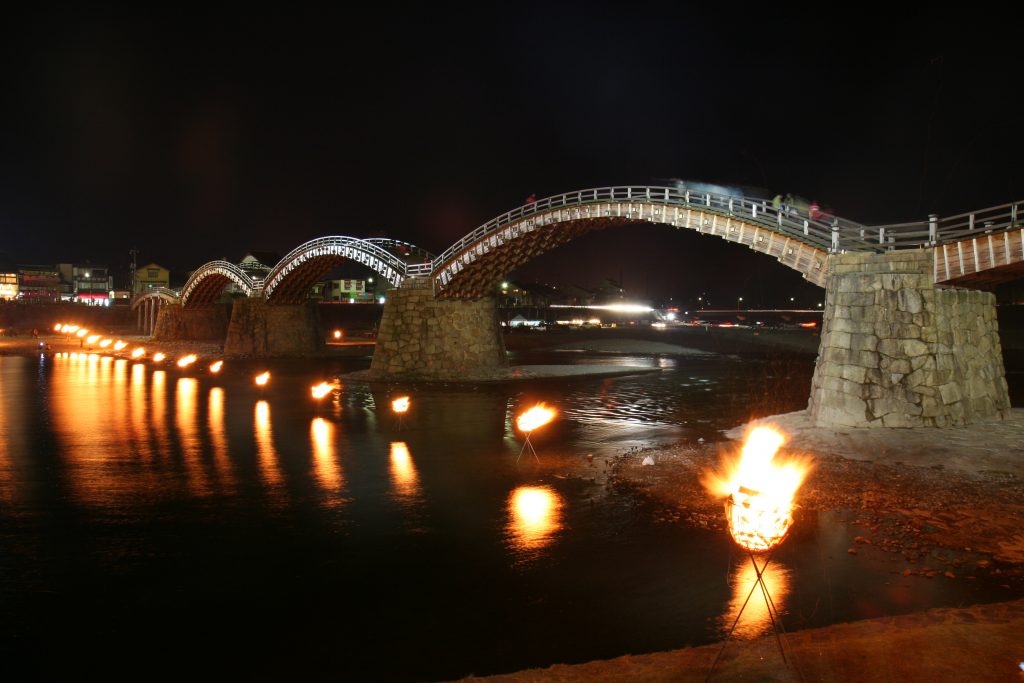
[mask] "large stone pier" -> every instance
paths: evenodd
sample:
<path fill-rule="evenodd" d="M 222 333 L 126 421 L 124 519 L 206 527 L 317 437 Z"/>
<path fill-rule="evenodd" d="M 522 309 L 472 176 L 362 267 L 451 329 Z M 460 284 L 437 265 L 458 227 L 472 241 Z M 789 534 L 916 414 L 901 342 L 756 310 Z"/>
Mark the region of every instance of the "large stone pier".
<path fill-rule="evenodd" d="M 231 304 L 222 304 L 193 308 L 185 308 L 180 304 L 168 304 L 151 309 L 157 314 L 152 331 L 153 339 L 159 341 L 180 341 L 185 340 L 222 342 L 226 335 L 231 314 Z"/>
<path fill-rule="evenodd" d="M 818 427 L 945 427 L 1007 417 L 1010 407 L 997 323 L 994 295 L 986 292 L 935 287 L 933 275 L 933 253 L 931 249 L 886 252 L 882 254 L 852 253 L 831 255 L 820 347 L 808 410 Z"/>
<path fill-rule="evenodd" d="M 471 300 L 445 300 L 435 299 L 430 278 L 408 278 L 399 289 L 389 291 L 379 328 L 376 347 L 371 366 L 371 374 L 380 378 L 437 379 L 455 380 L 481 376 L 507 367 L 507 359 L 498 321 L 495 298 Z"/>
<path fill-rule="evenodd" d="M 321 329 L 317 307 L 313 302 L 300 304 L 282 305 L 269 304 L 261 298 L 235 299 L 224 345 L 224 353 L 229 354 L 243 354 L 261 357 L 278 356 L 299 356 L 313 354 L 322 351 L 325 339 Z"/>

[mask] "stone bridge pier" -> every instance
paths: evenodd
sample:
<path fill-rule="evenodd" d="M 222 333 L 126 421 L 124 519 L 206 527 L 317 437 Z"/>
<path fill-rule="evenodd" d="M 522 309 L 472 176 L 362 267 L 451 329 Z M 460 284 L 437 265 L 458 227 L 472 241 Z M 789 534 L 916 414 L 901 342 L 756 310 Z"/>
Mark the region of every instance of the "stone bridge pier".
<path fill-rule="evenodd" d="M 157 341 L 178 341 L 185 340 L 222 342 L 226 334 L 231 313 L 230 304 L 214 305 L 187 309 L 180 304 L 167 304 L 151 310 L 157 314 L 152 330 L 152 338 Z"/>
<path fill-rule="evenodd" d="M 940 427 L 962 425 L 1007 417 L 1010 407 L 996 316 L 995 296 L 985 292 L 934 286 L 932 248 L 881 253 L 851 253 L 831 255 L 820 346 L 808 409 L 818 427 Z"/>
<path fill-rule="evenodd" d="M 371 366 L 371 376 L 383 378 L 432 379 L 449 380 L 480 376 L 506 368 L 508 364 L 497 315 L 496 300 L 493 296 L 472 300 L 435 299 L 431 278 L 407 278 L 399 289 L 390 290 L 384 309 Z"/>
<path fill-rule="evenodd" d="M 244 354 L 261 357 L 280 356 L 300 356 L 318 353 L 323 350 L 324 340 L 316 303 L 312 302 L 297 304 L 270 304 L 261 298 L 241 299 L 234 301 L 223 350 L 227 354 Z"/>

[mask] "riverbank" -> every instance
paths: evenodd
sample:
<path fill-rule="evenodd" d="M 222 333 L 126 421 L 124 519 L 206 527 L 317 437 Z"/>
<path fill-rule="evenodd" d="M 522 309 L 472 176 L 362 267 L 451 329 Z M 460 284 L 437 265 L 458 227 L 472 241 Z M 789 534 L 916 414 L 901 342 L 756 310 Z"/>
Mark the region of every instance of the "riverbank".
<path fill-rule="evenodd" d="M 801 490 L 795 525 L 812 523 L 817 512 L 834 513 L 849 526 L 848 556 L 866 555 L 901 581 L 973 581 L 982 576 L 1005 581 L 1007 591 L 1024 578 L 1024 409 L 1015 409 L 1007 420 L 949 429 L 831 430 L 814 427 L 804 411 L 766 418 L 726 431 L 727 442 L 684 444 L 590 459 L 569 466 L 577 476 L 634 493 L 651 503 L 659 523 L 704 527 L 728 534 L 721 502 L 711 497 L 699 482 L 702 473 L 739 448 L 741 439 L 753 425 L 772 423 L 788 435 L 782 453 L 812 455 L 815 466 Z M 1020 675 L 1016 663 L 1024 658 L 1018 637 L 1024 626 L 1024 600 L 954 609 L 939 609 L 903 616 L 873 619 L 789 633 L 788 646 L 804 680 L 857 681 L 1007 680 Z M 704 681 L 721 644 L 572 665 L 558 665 L 485 679 L 513 683 L 528 681 Z M 800 680 L 781 662 L 773 636 L 729 643 L 714 680 Z"/>

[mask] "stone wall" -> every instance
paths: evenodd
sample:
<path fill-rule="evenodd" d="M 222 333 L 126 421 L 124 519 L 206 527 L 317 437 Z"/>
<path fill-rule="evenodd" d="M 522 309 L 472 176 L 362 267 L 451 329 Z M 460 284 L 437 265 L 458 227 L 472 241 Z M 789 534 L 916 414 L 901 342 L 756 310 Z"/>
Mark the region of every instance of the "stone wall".
<path fill-rule="evenodd" d="M 461 379 L 481 376 L 507 367 L 507 360 L 497 316 L 496 301 L 493 297 L 475 300 L 438 300 L 434 298 L 431 281 L 426 278 L 409 278 L 399 288 L 389 292 L 379 329 L 370 374 L 380 378 Z"/>
<path fill-rule="evenodd" d="M 184 308 L 179 304 L 168 304 L 158 308 L 156 324 L 151 338 L 158 341 L 177 341 L 182 340 L 223 342 L 228 326 L 231 310 L 230 304 L 218 305 L 196 308 Z"/>
<path fill-rule="evenodd" d="M 325 338 L 320 326 L 317 305 L 313 302 L 293 305 L 272 305 L 260 298 L 246 299 L 235 299 L 223 350 L 227 354 L 243 354 L 263 357 L 280 356 L 299 356 L 318 353 L 324 349 Z"/>
<path fill-rule="evenodd" d="M 881 254 L 855 253 L 831 256 L 820 348 L 812 384 L 809 412 L 819 426 L 850 427 L 946 427 L 1005 417 L 1010 408 L 997 324 L 994 295 L 986 292 L 938 288 L 933 285 L 933 250 L 908 250 Z"/>

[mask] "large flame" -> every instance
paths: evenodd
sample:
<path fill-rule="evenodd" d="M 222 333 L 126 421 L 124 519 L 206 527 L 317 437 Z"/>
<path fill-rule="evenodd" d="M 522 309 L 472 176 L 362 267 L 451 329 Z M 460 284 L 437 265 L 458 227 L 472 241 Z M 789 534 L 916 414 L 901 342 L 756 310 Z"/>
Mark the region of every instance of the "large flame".
<path fill-rule="evenodd" d="M 321 382 L 320 384 L 316 385 L 311 388 L 311 394 L 313 398 L 318 400 L 323 398 L 333 391 L 333 385 L 326 382 Z"/>
<path fill-rule="evenodd" d="M 519 430 L 528 433 L 538 428 L 547 424 L 553 420 L 557 413 L 555 409 L 547 407 L 544 403 L 539 403 L 517 417 L 516 421 L 516 425 Z"/>
<path fill-rule="evenodd" d="M 706 472 L 701 481 L 709 491 L 718 497 L 726 497 L 726 513 L 731 534 L 740 546 L 752 552 L 760 552 L 772 549 L 784 539 L 793 521 L 794 496 L 811 469 L 810 459 L 798 457 L 776 460 L 775 454 L 786 438 L 778 431 L 769 427 L 757 427 L 749 433 L 738 460 L 724 463 L 723 472 Z"/>
<path fill-rule="evenodd" d="M 393 412 L 397 414 L 402 414 L 408 412 L 410 405 L 410 396 L 402 396 L 394 399 L 391 403 Z"/>

